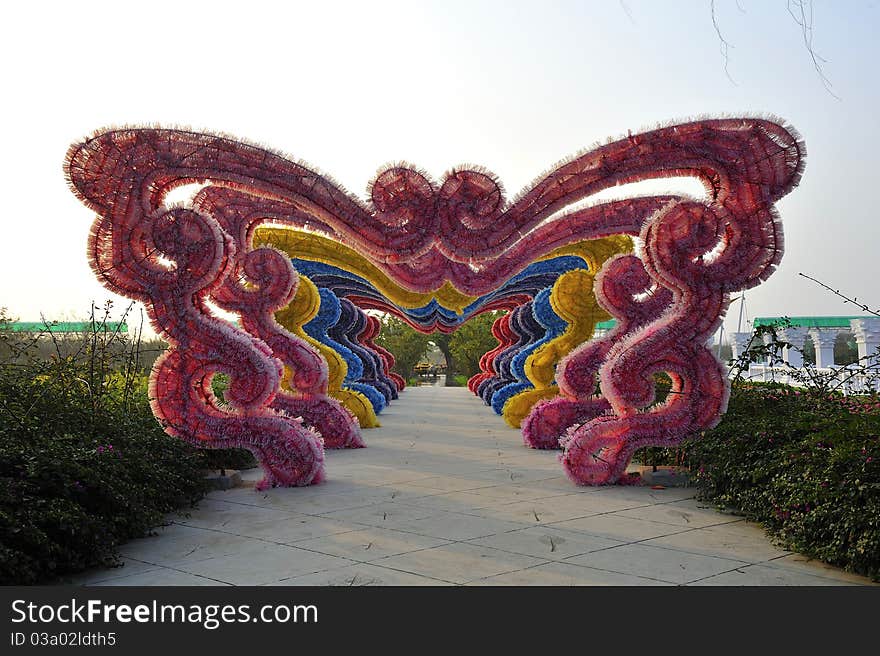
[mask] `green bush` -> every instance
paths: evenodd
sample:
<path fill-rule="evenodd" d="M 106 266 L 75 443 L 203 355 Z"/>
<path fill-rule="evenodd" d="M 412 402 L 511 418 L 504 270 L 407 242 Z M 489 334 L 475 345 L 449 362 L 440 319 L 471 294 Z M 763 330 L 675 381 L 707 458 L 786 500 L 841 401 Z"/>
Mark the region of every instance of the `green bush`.
<path fill-rule="evenodd" d="M 632 460 L 643 465 L 655 466 L 672 465 L 679 466 L 683 465 L 683 449 L 679 447 L 645 447 L 634 452 Z M 663 403 L 671 390 L 672 382 L 666 373 L 657 373 L 653 376 L 655 384 L 655 398 L 652 406 Z"/>
<path fill-rule="evenodd" d="M 127 540 L 142 536 L 164 521 L 167 513 L 193 505 L 207 490 L 203 470 L 237 466 L 244 456 L 236 451 L 226 452 L 195 449 L 163 432 L 148 406 L 146 372 L 136 365 L 126 336 L 103 332 L 101 322 L 93 322 L 91 335 L 62 338 L 81 342 L 58 343 L 53 354 L 46 356 L 46 343 L 62 339 L 46 335 L 22 338 L 1 334 L 6 352 L 0 362 L 0 584 L 31 584 L 44 582 L 94 566 L 117 564 L 117 546 Z"/>
<path fill-rule="evenodd" d="M 113 565 L 116 561 L 116 546 L 129 539 L 139 537 L 164 521 L 164 514 L 197 501 L 205 492 L 202 458 L 182 441 L 166 435 L 152 416 L 141 385 L 126 408 L 121 407 L 122 386 L 113 380 L 104 390 L 104 406 L 92 409 L 89 398 L 78 385 L 62 389 L 62 381 L 43 375 L 31 376 L 27 368 L 21 368 L 13 375 L 6 369 L 0 377 L 0 396 L 3 410 L 0 414 L 0 584 L 32 584 L 97 565 Z"/>
<path fill-rule="evenodd" d="M 876 399 L 814 394 L 786 386 L 736 383 L 727 413 L 717 427 L 685 445 L 684 454 L 699 488 L 699 498 L 763 524 L 771 537 L 783 547 L 880 581 L 880 402 Z"/>

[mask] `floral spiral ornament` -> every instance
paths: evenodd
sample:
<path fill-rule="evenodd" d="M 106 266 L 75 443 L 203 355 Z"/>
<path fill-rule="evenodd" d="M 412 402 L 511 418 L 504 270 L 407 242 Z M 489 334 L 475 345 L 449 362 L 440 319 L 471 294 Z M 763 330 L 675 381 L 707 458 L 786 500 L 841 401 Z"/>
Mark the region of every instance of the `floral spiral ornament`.
<path fill-rule="evenodd" d="M 395 364 L 395 358 L 393 354 L 382 346 L 377 344 L 373 340 L 381 333 L 381 322 L 376 316 L 367 315 L 367 323 L 363 331 L 359 337 L 362 344 L 371 350 L 377 353 L 381 360 L 381 373 L 392 381 L 398 392 L 403 391 L 406 385 L 404 377 L 391 370 Z"/>
<path fill-rule="evenodd" d="M 553 314 L 547 312 L 547 308 L 536 303 L 536 318 L 548 327 L 548 335 L 545 342 L 536 346 L 523 364 L 523 372 L 531 387 L 510 398 L 505 405 L 503 415 L 509 425 L 519 428 L 537 402 L 558 396 L 559 389 L 555 382 L 556 365 L 572 350 L 592 337 L 596 323 L 608 317 L 599 307 L 593 292 L 594 274 L 584 269 L 577 269 L 561 275 L 549 294 L 549 304 Z M 550 328 L 554 323 L 553 317 L 558 317 L 561 323 L 552 333 Z"/>
<path fill-rule="evenodd" d="M 508 327 L 516 341 L 498 355 L 493 365 L 496 375 L 482 383 L 478 389 L 478 393 L 486 404 L 491 407 L 495 393 L 507 385 L 516 381 L 511 369 L 512 360 L 520 350 L 528 344 L 531 338 L 528 330 L 524 326 L 525 316 L 531 316 L 532 300 L 517 307 L 511 312 Z"/>
<path fill-rule="evenodd" d="M 360 382 L 366 382 L 375 386 L 386 396 L 386 402 L 398 399 L 398 388 L 392 379 L 385 375 L 383 361 L 378 352 L 373 349 L 363 341 L 363 336 L 369 329 L 369 318 L 367 314 L 353 303 L 349 302 L 355 314 L 355 319 L 347 335 L 348 339 L 358 347 L 360 355 L 364 362 L 364 375 Z"/>
<path fill-rule="evenodd" d="M 562 358 L 556 370 L 561 397 L 537 403 L 522 425 L 523 440 L 527 446 L 542 449 L 560 449 L 560 440 L 571 427 L 581 425 L 612 410 L 606 398 L 597 395 L 598 371 L 613 346 L 636 329 L 661 316 L 673 299 L 671 293 L 663 288 L 653 289 L 654 284 L 639 258 L 633 255 L 621 255 L 608 261 L 594 280 L 596 302 L 618 320 L 615 325 L 604 337 L 583 344 Z M 584 311 L 594 316 L 598 308 L 593 308 L 587 298 Z"/>
<path fill-rule="evenodd" d="M 479 386 L 486 380 L 498 374 L 494 368 L 494 361 L 500 354 L 514 343 L 516 338 L 509 328 L 510 314 L 506 313 L 496 319 L 491 328 L 491 333 L 499 343 L 495 348 L 485 353 L 480 359 L 480 373 L 476 374 L 468 380 L 468 389 L 477 396 Z"/>
<path fill-rule="evenodd" d="M 673 446 L 697 432 L 715 426 L 726 409 L 730 386 L 725 368 L 705 345 L 726 313 L 730 292 L 750 287 L 767 277 L 781 259 L 781 228 L 771 204 L 798 180 L 801 163 L 797 141 L 791 140 L 788 149 L 768 153 L 764 160 L 742 162 L 744 175 L 728 186 L 720 185 L 713 203 L 679 202 L 644 225 L 641 233 L 645 271 L 656 283 L 671 292 L 671 302 L 662 316 L 625 337 L 610 349 L 600 371 L 600 387 L 614 414 L 601 416 L 580 427 L 572 427 L 561 441 L 564 450 L 562 461 L 567 475 L 579 484 L 607 484 L 620 479 L 635 449 L 645 446 Z M 644 410 L 655 400 L 653 374 L 664 371 L 672 380 L 672 388 L 666 402 L 649 410 Z"/>
<path fill-rule="evenodd" d="M 532 446 L 562 444 L 564 470 L 577 484 L 611 484 L 621 476 L 634 449 L 644 445 L 672 445 L 715 424 L 726 407 L 728 387 L 723 367 L 704 346 L 727 309 L 730 294 L 756 285 L 771 274 L 782 255 L 782 230 L 774 204 L 798 184 L 803 168 L 804 146 L 792 129 L 765 118 L 722 118 L 674 124 L 617 139 L 562 162 L 510 201 L 492 173 L 471 167 L 452 169 L 436 182 L 416 168 L 402 163 L 381 170 L 368 189 L 367 203 L 305 165 L 264 148 L 214 134 L 155 128 L 109 129 L 71 147 L 65 169 L 75 194 L 97 214 L 89 241 L 89 257 L 96 275 L 113 291 L 145 303 L 152 324 L 173 347 L 157 363 L 151 379 L 154 410 L 168 432 L 207 446 L 245 446 L 255 451 L 267 473 L 262 485 L 304 485 L 323 477 L 323 448 L 320 438 L 284 409 L 285 394 L 279 394 L 283 360 L 292 372 L 291 392 L 304 400 L 326 396 L 329 373 L 312 348 L 271 324 L 276 305 L 295 292 L 296 276 L 275 250 L 255 248 L 250 235 L 262 222 L 301 231 L 335 242 L 332 255 L 356 253 L 362 260 L 350 264 L 361 281 L 341 275 L 340 285 L 357 285 L 346 296 L 363 309 L 389 303 L 373 294 L 382 284 L 409 299 L 431 299 L 405 308 L 412 324 L 450 332 L 467 312 L 523 307 L 562 273 L 540 286 L 507 284 L 546 257 L 565 258 L 575 243 L 622 235 L 640 236 L 643 246 L 638 263 L 609 261 L 604 308 L 617 317 L 621 330 L 573 350 L 556 371 L 561 397 L 537 404 L 523 423 L 524 437 Z M 705 184 L 705 199 L 670 194 L 579 204 L 602 191 L 623 184 L 671 176 L 693 176 Z M 476 388 L 486 400 L 509 380 L 510 346 L 492 364 L 501 377 L 485 378 Z M 167 193 L 188 183 L 204 185 L 194 201 L 179 208 L 165 206 Z M 241 308 L 242 330 L 211 315 L 209 299 Z M 664 404 L 654 405 L 653 374 L 668 373 L 674 392 Z M 208 383 L 217 371 L 231 376 L 225 406 L 212 396 Z M 522 333 L 521 311 L 513 310 L 508 326 Z M 306 420 L 336 432 L 316 414 L 301 413 Z M 659 302 L 630 293 L 640 278 L 646 294 Z M 610 293 L 617 278 L 626 293 L 619 300 Z M 554 414 L 545 431 L 537 422 Z M 239 289 L 230 277 L 245 278 Z"/>
<path fill-rule="evenodd" d="M 358 309 L 347 299 L 336 299 L 340 306 L 340 314 L 336 323 L 328 328 L 328 334 L 347 361 L 349 373 L 347 380 L 350 386 L 369 398 L 377 414 L 381 413 L 391 400 L 391 392 L 389 388 L 376 378 L 375 363 L 370 355 L 354 338 L 354 334 L 357 330 L 358 317 Z"/>
<path fill-rule="evenodd" d="M 288 305 L 298 289 L 299 279 L 286 254 L 272 247 L 249 248 L 256 220 L 245 213 L 229 212 L 229 206 L 214 209 L 210 204 L 209 188 L 196 195 L 194 206 L 214 216 L 234 239 L 237 250 L 244 250 L 245 254 L 235 260 L 232 271 L 212 294 L 213 299 L 221 308 L 239 314 L 245 330 L 265 341 L 272 351 L 286 366 L 286 381 L 289 389 L 279 389 L 270 407 L 299 418 L 323 436 L 326 448 L 359 448 L 364 446 L 357 422 L 337 401 L 328 395 L 328 377 L 327 362 L 309 342 L 299 326 L 291 332 L 275 320 L 275 311 Z"/>
<path fill-rule="evenodd" d="M 261 463 L 265 475 L 257 487 L 309 485 L 324 478 L 324 452 L 321 437 L 298 419 L 271 409 L 281 379 L 281 366 L 266 343 L 212 317 L 204 304 L 208 295 L 218 290 L 233 267 L 234 241 L 211 216 L 189 209 L 162 207 L 155 179 L 145 185 L 142 176 L 157 168 L 158 155 L 149 140 L 124 156 L 116 135 L 106 135 L 70 150 L 66 164 L 68 180 L 84 202 L 98 213 L 89 240 L 90 264 L 109 289 L 142 300 L 155 331 L 169 342 L 170 348 L 155 362 L 150 379 L 150 397 L 152 410 L 165 431 L 197 446 L 213 448 L 243 447 L 249 449 Z M 216 373 L 225 373 L 230 379 L 223 406 L 211 391 L 211 380 Z M 107 197 L 101 192 L 106 186 L 114 190 Z"/>
<path fill-rule="evenodd" d="M 531 305 L 531 311 L 527 317 L 528 322 L 521 322 L 529 333 L 529 341 L 512 357 L 510 365 L 510 372 L 515 381 L 503 387 L 494 394 L 492 400 L 492 408 L 510 424 L 509 418 L 505 415 L 509 410 L 508 402 L 516 395 L 533 388 L 525 373 L 525 364 L 528 358 L 542 345 L 558 336 L 564 328 L 564 323 L 553 311 L 549 301 L 552 288 L 546 288 L 538 293 L 534 298 Z"/>
<path fill-rule="evenodd" d="M 374 407 L 378 404 L 384 407 L 384 400 L 379 393 L 372 388 L 362 389 L 354 382 L 362 373 L 357 368 L 361 361 L 344 346 L 334 341 L 327 332 L 339 319 L 341 311 L 339 301 L 331 291 L 323 288 L 316 289 L 319 299 L 318 312 L 303 325 L 304 332 L 319 344 L 319 349 L 328 364 L 329 376 L 328 385 L 330 394 L 339 400 L 357 419 L 361 428 L 374 428 L 380 426 Z M 375 398 L 368 398 L 363 392 L 373 393 Z M 350 363 L 353 369 L 349 369 Z"/>

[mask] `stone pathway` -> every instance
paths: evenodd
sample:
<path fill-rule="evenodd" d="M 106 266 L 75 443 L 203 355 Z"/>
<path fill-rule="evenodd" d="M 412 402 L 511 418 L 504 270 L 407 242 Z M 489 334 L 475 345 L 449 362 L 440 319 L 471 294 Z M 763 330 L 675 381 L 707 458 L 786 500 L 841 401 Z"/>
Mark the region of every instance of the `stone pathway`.
<path fill-rule="evenodd" d="M 380 417 L 383 427 L 365 432 L 368 449 L 327 452 L 328 482 L 314 487 L 255 492 L 253 485 L 260 471 L 244 472 L 246 487 L 211 493 L 187 516 L 176 516 L 154 536 L 123 545 L 124 567 L 89 571 L 69 581 L 81 585 L 865 585 L 871 581 L 773 547 L 759 527 L 695 501 L 693 489 L 633 487 L 580 488 L 565 479 L 554 453 L 525 449 L 519 435 L 464 388 L 409 387 Z"/>

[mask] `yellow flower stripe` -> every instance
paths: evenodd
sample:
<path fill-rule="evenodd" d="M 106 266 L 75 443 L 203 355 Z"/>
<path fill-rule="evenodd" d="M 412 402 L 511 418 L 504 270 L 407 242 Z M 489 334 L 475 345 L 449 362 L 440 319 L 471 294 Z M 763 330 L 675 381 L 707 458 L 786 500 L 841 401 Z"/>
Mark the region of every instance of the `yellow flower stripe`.
<path fill-rule="evenodd" d="M 631 251 L 632 241 L 626 236 L 589 241 L 586 246 L 572 245 L 582 249 L 567 253 L 582 256 L 589 264 L 591 268 L 568 271 L 558 278 L 551 291 L 550 302 L 554 312 L 568 323 L 564 332 L 554 339 L 538 347 L 527 359 L 524 368 L 527 377 L 534 387 L 513 396 L 505 403 L 502 414 L 506 422 L 517 429 L 536 403 L 541 400 L 556 397 L 559 388 L 553 383 L 556 365 L 569 352 L 592 337 L 596 324 L 611 317 L 599 306 L 593 291 L 594 277 L 606 260 L 614 255 Z"/>
<path fill-rule="evenodd" d="M 346 362 L 334 349 L 313 338 L 304 331 L 303 326 L 316 316 L 320 307 L 320 298 L 317 287 L 308 277 L 300 275 L 298 288 L 294 297 L 288 305 L 275 313 L 275 320 L 290 332 L 303 339 L 319 351 L 328 364 L 328 395 L 336 399 L 351 413 L 357 418 L 361 428 L 372 428 L 381 426 L 367 397 L 358 392 L 341 388 L 348 371 Z M 282 384 L 285 389 L 290 389 L 289 383 L 292 373 L 286 365 Z"/>

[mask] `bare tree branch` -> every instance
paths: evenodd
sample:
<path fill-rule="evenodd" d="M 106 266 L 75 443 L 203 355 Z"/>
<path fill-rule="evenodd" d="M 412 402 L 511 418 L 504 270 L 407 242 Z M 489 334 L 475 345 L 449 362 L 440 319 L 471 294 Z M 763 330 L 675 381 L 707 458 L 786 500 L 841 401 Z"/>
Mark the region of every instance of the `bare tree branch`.
<path fill-rule="evenodd" d="M 800 28 L 805 46 L 809 54 L 814 67 L 823 85 L 828 93 L 837 100 L 843 100 L 831 90 L 832 85 L 824 73 L 821 63 L 828 63 L 813 49 L 813 7 L 812 0 L 787 0 L 787 9 L 792 18 Z"/>
<path fill-rule="evenodd" d="M 732 46 L 724 37 L 720 29 L 717 19 L 715 7 L 715 0 L 710 0 L 710 10 L 712 23 L 720 42 L 720 49 L 724 63 L 724 73 L 733 85 L 738 86 L 736 82 L 729 73 L 728 64 L 729 66 L 729 50 Z"/>
<path fill-rule="evenodd" d="M 871 309 L 866 305 L 857 301 L 857 297 L 850 298 L 839 291 L 820 281 L 806 274 L 799 272 L 799 275 L 812 281 L 824 288 L 830 291 L 845 301 L 853 304 L 859 307 L 864 311 L 874 315 L 880 317 L 880 311 L 878 311 Z"/>
<path fill-rule="evenodd" d="M 626 14 L 628 18 L 633 25 L 636 25 L 636 22 L 628 6 L 624 0 L 619 0 L 619 3 L 622 9 Z"/>
<path fill-rule="evenodd" d="M 839 102 L 843 99 L 832 90 L 832 84 L 824 72 L 822 65 L 829 62 L 816 52 L 813 45 L 813 5 L 812 0 L 786 0 L 786 8 L 792 19 L 800 29 L 804 44 L 814 67 L 825 90 Z M 739 86 L 729 73 L 729 50 L 734 47 L 722 34 L 718 21 L 715 4 L 715 0 L 710 0 L 710 9 L 712 24 L 719 41 L 719 47 L 723 58 L 725 75 L 733 84 Z M 741 13 L 746 14 L 745 10 L 740 4 L 739 0 L 734 0 L 737 8 Z M 629 16 L 630 13 L 624 2 L 620 0 L 620 4 Z"/>

